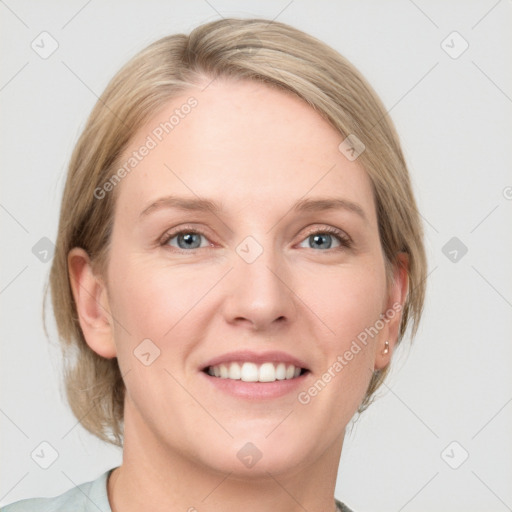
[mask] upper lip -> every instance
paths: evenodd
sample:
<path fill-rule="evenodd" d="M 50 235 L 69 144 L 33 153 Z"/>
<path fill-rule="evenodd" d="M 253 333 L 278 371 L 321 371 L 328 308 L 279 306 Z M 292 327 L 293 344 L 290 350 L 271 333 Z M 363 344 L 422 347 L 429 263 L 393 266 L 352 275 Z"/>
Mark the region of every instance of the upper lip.
<path fill-rule="evenodd" d="M 212 366 L 234 362 L 251 362 L 257 364 L 262 364 L 266 362 L 281 363 L 290 364 L 304 369 L 308 369 L 305 363 L 296 357 L 281 351 L 267 351 L 263 352 L 243 351 L 234 351 L 220 355 L 209 360 L 203 365 L 201 369 L 204 370 Z"/>

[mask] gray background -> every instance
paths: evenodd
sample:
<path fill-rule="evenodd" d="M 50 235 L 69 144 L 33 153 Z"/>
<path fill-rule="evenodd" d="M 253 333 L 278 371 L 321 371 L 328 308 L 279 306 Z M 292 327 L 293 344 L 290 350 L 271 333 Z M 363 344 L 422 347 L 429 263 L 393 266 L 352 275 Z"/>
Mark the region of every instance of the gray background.
<path fill-rule="evenodd" d="M 400 134 L 425 225 L 429 262 L 428 293 L 422 327 L 411 349 L 401 350 L 394 359 L 394 370 L 375 403 L 358 421 L 346 440 L 335 494 L 358 511 L 499 511 L 512 510 L 512 382 L 509 374 L 512 367 L 512 264 L 512 183 L 510 142 L 512 133 L 512 4 L 511 0 L 448 1 L 229 1 L 218 0 L 126 2 L 75 1 L 63 2 L 0 1 L 0 33 L 3 62 L 0 69 L 1 135 L 0 141 L 2 258 L 0 285 L 2 343 L 0 420 L 1 436 L 0 503 L 5 504 L 27 497 L 55 495 L 120 463 L 121 452 L 96 440 L 79 426 L 62 397 L 59 353 L 51 321 L 52 344 L 47 342 L 42 328 L 41 311 L 42 290 L 51 264 L 44 245 L 55 240 L 61 192 L 71 151 L 93 105 L 113 74 L 138 50 L 166 34 L 191 31 L 196 25 L 223 16 L 263 16 L 290 24 L 320 38 L 350 59 L 364 74 L 382 98 Z M 42 52 L 51 50 L 51 38 L 39 35 L 46 30 L 59 45 L 53 54 L 43 59 L 30 45 Z M 52 462 L 52 449 L 39 443 L 48 442 L 59 456 L 46 470 L 39 466 Z"/>

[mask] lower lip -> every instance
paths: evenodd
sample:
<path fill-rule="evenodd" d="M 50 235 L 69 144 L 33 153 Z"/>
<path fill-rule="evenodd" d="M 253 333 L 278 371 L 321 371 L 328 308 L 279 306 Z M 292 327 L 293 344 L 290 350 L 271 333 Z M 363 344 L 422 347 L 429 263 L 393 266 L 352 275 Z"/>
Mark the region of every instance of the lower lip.
<path fill-rule="evenodd" d="M 296 378 L 285 380 L 277 380 L 273 382 L 247 382 L 240 380 L 234 380 L 211 376 L 201 371 L 204 378 L 219 390 L 227 393 L 238 398 L 257 400 L 278 398 L 289 394 L 304 386 L 304 382 L 310 372 L 308 372 Z"/>

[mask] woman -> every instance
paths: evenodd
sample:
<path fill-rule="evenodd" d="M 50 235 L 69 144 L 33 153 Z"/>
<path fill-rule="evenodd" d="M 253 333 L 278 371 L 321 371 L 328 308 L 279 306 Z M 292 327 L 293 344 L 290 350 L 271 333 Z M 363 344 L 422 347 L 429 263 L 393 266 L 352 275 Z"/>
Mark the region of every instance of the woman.
<path fill-rule="evenodd" d="M 95 480 L 55 498 L 25 500 L 4 508 L 8 512 L 19 510 L 212 510 L 351 510 L 333 497 L 346 426 L 355 413 L 365 410 L 387 373 L 393 352 L 411 322 L 414 336 L 422 312 L 426 267 L 421 225 L 399 141 L 383 106 L 360 74 L 339 54 L 321 42 L 284 24 L 256 19 L 223 19 L 199 27 L 190 34 L 165 37 L 139 53 L 115 76 L 96 105 L 72 156 L 62 202 L 59 233 L 50 279 L 53 306 L 68 364 L 66 380 L 69 403 L 84 427 L 102 439 L 123 447 L 123 463 Z"/>

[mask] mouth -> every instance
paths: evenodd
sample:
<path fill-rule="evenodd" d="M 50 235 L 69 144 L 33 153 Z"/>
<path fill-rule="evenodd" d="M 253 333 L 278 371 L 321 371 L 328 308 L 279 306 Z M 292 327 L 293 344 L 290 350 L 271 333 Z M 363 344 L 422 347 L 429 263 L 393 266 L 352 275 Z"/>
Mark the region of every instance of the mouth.
<path fill-rule="evenodd" d="M 203 370 L 207 375 L 221 379 L 249 382 L 272 383 L 272 382 L 296 379 L 307 373 L 308 369 L 289 363 L 283 362 L 267 361 L 259 364 L 254 362 L 246 361 L 233 361 L 224 363 L 206 366 Z"/>
<path fill-rule="evenodd" d="M 199 368 L 200 372 L 214 389 L 232 396 L 238 399 L 251 400 L 266 400 L 292 396 L 305 381 L 311 373 L 305 362 L 287 353 L 279 351 L 268 351 L 259 353 L 251 351 L 236 351 L 219 356 L 205 362 L 203 366 Z"/>

